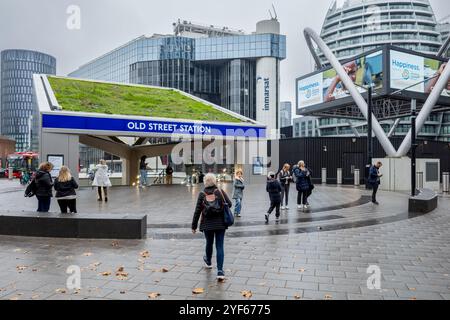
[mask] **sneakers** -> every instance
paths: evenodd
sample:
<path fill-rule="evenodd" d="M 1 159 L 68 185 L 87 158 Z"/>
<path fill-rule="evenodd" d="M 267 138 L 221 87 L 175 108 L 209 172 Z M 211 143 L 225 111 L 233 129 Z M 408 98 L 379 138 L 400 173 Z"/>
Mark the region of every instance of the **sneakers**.
<path fill-rule="evenodd" d="M 222 281 L 225 280 L 225 275 L 224 271 L 220 270 L 219 270 L 217 275 L 217 279 L 218 281 Z"/>
<path fill-rule="evenodd" d="M 206 256 L 203 256 L 203 260 L 205 264 L 205 268 L 208 269 L 212 269 L 212 265 L 210 261 L 209 263 Z"/>
<path fill-rule="evenodd" d="M 283 207 L 286 209 L 284 210 L 289 210 L 289 207 L 287 206 Z"/>
<path fill-rule="evenodd" d="M 281 210 L 285 210 L 287 208 L 285 206 L 281 206 Z"/>
<path fill-rule="evenodd" d="M 379 202 L 375 201 L 372 201 L 373 204 L 378 205 L 379 205 Z"/>
<path fill-rule="evenodd" d="M 265 222 L 268 223 L 269 223 L 269 215 L 267 214 L 265 214 Z"/>
<path fill-rule="evenodd" d="M 303 205 L 298 205 L 298 209 L 302 210 L 304 208 Z"/>

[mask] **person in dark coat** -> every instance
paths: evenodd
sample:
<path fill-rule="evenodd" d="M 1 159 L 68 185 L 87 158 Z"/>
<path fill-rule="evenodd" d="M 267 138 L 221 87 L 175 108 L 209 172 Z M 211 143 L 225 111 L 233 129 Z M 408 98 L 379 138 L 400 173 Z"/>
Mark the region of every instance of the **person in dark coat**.
<path fill-rule="evenodd" d="M 39 169 L 35 176 L 36 190 L 36 196 L 38 200 L 38 207 L 37 212 L 49 212 L 51 201 L 53 194 L 52 192 L 53 184 L 52 178 L 50 173 L 54 166 L 49 162 L 45 162 L 40 164 Z"/>
<path fill-rule="evenodd" d="M 276 178 L 276 177 L 275 173 L 271 172 L 270 171 L 268 178 L 267 184 L 266 186 L 266 190 L 269 194 L 270 202 L 270 207 L 267 213 L 265 216 L 266 223 L 270 222 L 269 221 L 269 215 L 274 211 L 272 210 L 276 209 L 276 218 L 278 219 L 280 215 L 281 197 L 282 188 L 280 183 Z"/>
<path fill-rule="evenodd" d="M 311 177 L 311 172 L 306 167 L 304 161 L 300 161 L 294 170 L 294 174 L 296 179 L 296 188 L 298 192 L 297 201 L 298 209 L 307 209 L 309 204 L 308 203 L 308 197 L 311 193 L 312 185 L 310 175 Z"/>
<path fill-rule="evenodd" d="M 70 210 L 70 213 L 77 213 L 76 206 L 76 189 L 78 189 L 78 184 L 72 176 L 68 167 L 62 166 L 60 170 L 59 175 L 55 180 L 54 185 L 56 192 L 55 198 L 57 199 L 62 214 L 66 214 L 68 209 Z"/>
<path fill-rule="evenodd" d="M 224 243 L 225 233 L 228 228 L 225 223 L 224 218 L 224 202 L 226 202 L 231 209 L 232 203 L 227 194 L 218 188 L 216 178 L 214 174 L 207 174 L 204 178 L 204 190 L 199 194 L 192 222 L 192 230 L 193 234 L 197 233 L 198 223 L 201 216 L 200 229 L 199 227 L 200 232 L 203 232 L 206 240 L 206 250 L 203 260 L 207 269 L 212 269 L 212 263 L 213 245 L 215 239 L 217 266 L 217 278 L 220 282 L 225 279 L 225 275 L 223 267 L 224 261 Z M 212 211 L 212 207 L 217 207 L 217 210 Z M 216 204 L 214 206 L 210 204 Z"/>
<path fill-rule="evenodd" d="M 382 164 L 379 160 L 376 164 L 371 167 L 369 172 L 368 183 L 372 188 L 372 203 L 376 204 L 377 205 L 379 204 L 376 199 L 376 195 L 380 184 L 380 179 L 382 176 L 382 174 L 380 174 L 379 170 L 382 166 Z"/>

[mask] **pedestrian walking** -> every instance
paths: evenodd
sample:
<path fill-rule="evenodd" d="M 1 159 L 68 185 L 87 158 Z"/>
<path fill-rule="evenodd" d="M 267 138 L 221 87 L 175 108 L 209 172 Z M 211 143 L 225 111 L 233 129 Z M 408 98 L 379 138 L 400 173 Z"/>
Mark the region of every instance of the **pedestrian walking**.
<path fill-rule="evenodd" d="M 62 214 L 68 214 L 67 210 L 69 209 L 70 213 L 77 213 L 76 204 L 76 189 L 78 189 L 78 185 L 77 183 L 71 174 L 70 170 L 67 166 L 62 166 L 59 173 L 58 177 L 54 180 L 54 187 L 56 192 L 55 197 L 57 200 Z"/>
<path fill-rule="evenodd" d="M 92 185 L 97 187 L 98 199 L 98 201 L 102 201 L 104 194 L 104 199 L 106 203 L 108 200 L 108 193 L 107 188 L 112 186 L 111 182 L 109 178 L 108 167 L 105 160 L 101 159 L 99 164 L 96 167 L 96 171 L 93 183 Z M 103 191 L 103 196 L 102 194 Z"/>
<path fill-rule="evenodd" d="M 166 184 L 168 185 L 172 185 L 173 183 L 173 173 L 174 171 L 170 164 L 171 163 L 169 163 L 166 168 Z"/>
<path fill-rule="evenodd" d="M 308 198 L 311 193 L 312 189 L 311 174 L 310 170 L 306 167 L 304 161 L 299 161 L 298 166 L 294 169 L 294 173 L 296 182 L 296 188 L 298 192 L 297 201 L 298 209 L 308 209 L 309 207 Z"/>
<path fill-rule="evenodd" d="M 53 181 L 50 173 L 53 169 L 53 165 L 49 162 L 44 162 L 40 164 L 39 169 L 35 176 L 36 190 L 35 194 L 38 200 L 38 207 L 37 212 L 49 212 L 50 207 L 51 203 L 51 199 L 53 196 L 52 190 L 53 186 Z"/>
<path fill-rule="evenodd" d="M 278 175 L 282 189 L 281 194 L 281 210 L 285 210 L 289 209 L 288 205 L 289 199 L 290 184 L 292 180 L 292 175 L 290 171 L 290 165 L 285 163 L 283 167 L 280 171 Z M 283 206 L 283 202 L 285 202 L 285 206 Z"/>
<path fill-rule="evenodd" d="M 382 164 L 379 160 L 377 163 L 370 168 L 369 174 L 368 183 L 372 188 L 372 203 L 379 205 L 379 204 L 376 197 L 379 186 L 381 182 L 381 177 L 383 176 L 379 171 L 379 170 L 382 166 Z"/>
<path fill-rule="evenodd" d="M 243 191 L 245 188 L 243 176 L 243 171 L 240 169 L 238 169 L 235 174 L 235 177 L 233 185 L 234 190 L 233 193 L 233 197 L 235 204 L 234 209 L 234 213 L 236 217 L 241 217 L 241 212 L 243 195 Z"/>
<path fill-rule="evenodd" d="M 148 168 L 146 161 L 147 157 L 145 155 L 141 157 L 139 166 L 140 172 L 140 187 L 142 188 L 146 188 L 144 187 L 148 186 L 147 172 Z"/>
<path fill-rule="evenodd" d="M 213 245 L 215 240 L 217 265 L 217 280 L 221 281 L 225 279 L 224 264 L 224 243 L 225 233 L 228 228 L 225 222 L 224 213 L 224 206 L 225 202 L 231 209 L 232 204 L 227 194 L 222 190 L 217 187 L 217 181 L 214 174 L 207 174 L 204 179 L 204 190 L 199 193 L 192 223 L 192 232 L 194 235 L 197 231 L 199 219 L 201 218 L 199 231 L 204 233 L 206 244 L 205 253 L 203 260 L 207 269 L 212 269 L 212 263 Z"/>
<path fill-rule="evenodd" d="M 270 172 L 268 176 L 268 180 L 266 186 L 266 190 L 269 194 L 270 202 L 270 207 L 268 211 L 265 215 L 265 219 L 266 223 L 268 223 L 270 214 L 272 213 L 275 208 L 276 210 L 276 219 L 279 219 L 280 215 L 281 197 L 282 188 L 280 182 L 276 179 L 276 175 L 274 172 Z"/>

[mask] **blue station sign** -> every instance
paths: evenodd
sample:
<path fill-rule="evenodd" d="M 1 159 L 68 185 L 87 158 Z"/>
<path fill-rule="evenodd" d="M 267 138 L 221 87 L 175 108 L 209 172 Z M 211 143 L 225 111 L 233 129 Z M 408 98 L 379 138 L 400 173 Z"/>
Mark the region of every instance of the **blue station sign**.
<path fill-rule="evenodd" d="M 170 135 L 175 134 L 190 135 L 213 136 L 221 135 L 224 136 L 266 138 L 266 128 L 261 126 L 248 125 L 242 124 L 231 124 L 191 122 L 184 122 L 172 120 L 150 120 L 117 118 L 97 117 L 62 114 L 42 114 L 42 128 L 51 129 L 90 131 L 107 131 L 116 132 L 165 134 Z"/>

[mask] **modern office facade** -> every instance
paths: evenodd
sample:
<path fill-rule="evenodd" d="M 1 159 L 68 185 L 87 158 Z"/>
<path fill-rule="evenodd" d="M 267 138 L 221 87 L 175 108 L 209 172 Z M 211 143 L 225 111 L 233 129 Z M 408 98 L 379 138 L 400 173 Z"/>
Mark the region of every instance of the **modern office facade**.
<path fill-rule="evenodd" d="M 350 0 L 340 1 L 334 0 L 326 15 L 321 33 L 321 37 L 334 53 L 338 59 L 343 60 L 378 47 L 384 44 L 390 44 L 400 47 L 430 54 L 436 54 L 442 44 L 441 35 L 437 27 L 437 22 L 432 8 L 428 0 Z M 323 54 L 319 53 L 322 62 L 326 64 L 327 62 Z"/>
<path fill-rule="evenodd" d="M 268 125 L 268 129 L 278 129 L 279 91 L 279 64 L 286 56 L 286 37 L 280 34 L 280 23 L 275 19 L 258 22 L 255 33 L 249 34 L 220 27 L 208 26 L 182 21 L 174 23 L 174 35 L 164 35 L 142 36 L 84 65 L 68 75 L 71 77 L 176 88 Z"/>
<path fill-rule="evenodd" d="M 37 137 L 35 133 L 36 122 L 34 119 L 35 112 L 32 99 L 33 94 L 32 75 L 36 73 L 45 74 L 56 74 L 56 59 L 48 54 L 34 51 L 24 50 L 6 50 L 1 52 L 1 134 L 13 138 L 16 142 L 16 151 L 24 151 L 37 150 Z"/>
<path fill-rule="evenodd" d="M 283 101 L 285 102 L 280 102 L 280 128 L 284 128 L 292 125 L 292 103 L 288 101 Z"/>
<path fill-rule="evenodd" d="M 450 34 L 450 22 L 444 22 L 446 23 L 441 23 L 437 26 L 439 33 L 440 31 L 442 41 L 443 43 L 449 38 Z M 450 46 L 447 50 L 446 55 L 448 57 L 450 57 Z"/>

